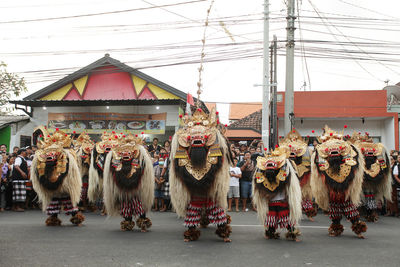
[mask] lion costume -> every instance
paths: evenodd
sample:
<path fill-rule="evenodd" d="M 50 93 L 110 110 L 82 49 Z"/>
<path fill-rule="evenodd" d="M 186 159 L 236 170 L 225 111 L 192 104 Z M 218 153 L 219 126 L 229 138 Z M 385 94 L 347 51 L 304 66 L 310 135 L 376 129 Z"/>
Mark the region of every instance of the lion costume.
<path fill-rule="evenodd" d="M 114 139 L 118 141 L 117 145 L 113 147 L 107 155 L 104 167 L 104 183 L 103 187 L 105 207 L 109 216 L 117 216 L 121 215 L 124 219 L 121 223 L 121 231 L 133 230 L 135 223 L 132 218 L 137 217 L 136 223 L 143 233 L 152 225 L 151 220 L 145 216 L 153 204 L 154 194 L 154 174 L 152 161 L 149 154 L 146 149 L 142 144 L 142 139 L 129 134 L 121 136 L 114 135 Z"/>
<path fill-rule="evenodd" d="M 265 227 L 265 237 L 268 239 L 278 239 L 280 234 L 276 232 L 278 227 L 287 229 L 286 239 L 291 240 L 296 240 L 300 233 L 297 227 L 298 222 L 301 218 L 302 213 L 301 208 L 301 190 L 299 180 L 293 167 L 292 163 L 289 159 L 290 151 L 285 147 L 280 147 L 269 153 L 265 153 L 263 157 L 257 157 L 257 167 L 254 174 L 253 185 L 253 202 L 257 208 L 258 216 Z"/>
<path fill-rule="evenodd" d="M 364 157 L 365 165 L 363 187 L 363 192 L 364 196 L 363 203 L 366 210 L 366 219 L 370 222 L 375 222 L 378 220 L 378 216 L 376 212 L 377 206 L 376 201 L 381 201 L 383 204 L 384 198 L 391 200 L 392 182 L 392 177 L 390 169 L 390 163 L 388 154 L 383 144 L 379 143 L 374 143 L 371 137 L 367 134 L 363 135 L 355 132 L 350 140 L 361 152 Z"/>
<path fill-rule="evenodd" d="M 317 215 L 317 211 L 313 204 L 311 188 L 310 184 L 311 170 L 311 164 L 310 160 L 311 156 L 311 153 L 308 147 L 307 143 L 296 130 L 292 130 L 283 140 L 280 141 L 280 147 L 286 147 L 290 152 L 289 158 L 293 161 L 296 172 L 299 179 L 302 193 L 302 207 L 303 211 L 310 220 L 314 220 L 311 218 Z"/>
<path fill-rule="evenodd" d="M 49 216 L 46 222 L 46 226 L 57 226 L 61 225 L 61 220 L 57 217 L 62 207 L 67 215 L 72 215 L 71 222 L 76 225 L 80 225 L 84 221 L 84 217 L 78 210 L 77 205 L 80 199 L 81 189 L 82 184 L 80 171 L 78 167 L 77 160 L 74 150 L 70 148 L 71 146 L 71 137 L 58 129 L 51 135 L 44 126 L 35 129 L 34 134 L 34 140 L 39 140 L 37 143 L 38 149 L 35 154 L 31 167 L 31 178 L 34 190 L 35 190 L 42 205 L 43 211 L 46 211 Z"/>
<path fill-rule="evenodd" d="M 88 203 L 88 180 L 89 168 L 91 160 L 91 153 L 94 146 L 94 142 L 89 138 L 91 137 L 84 132 L 79 135 L 79 137 L 73 141 L 74 149 L 77 155 L 79 169 L 82 176 L 82 185 L 81 198 L 80 198 L 83 208 L 83 209 L 87 209 Z"/>
<path fill-rule="evenodd" d="M 177 131 L 173 137 L 171 147 L 171 163 L 169 176 L 171 199 L 173 205 L 179 217 L 184 217 L 184 225 L 189 228 L 184 234 L 184 241 L 193 241 L 199 238 L 200 232 L 197 228 L 200 224 L 202 216 L 202 210 L 210 223 L 217 225 L 216 234 L 222 238 L 226 243 L 230 241 L 229 237 L 231 230 L 225 210 L 227 203 L 227 194 L 229 187 L 230 176 L 229 172 L 230 156 L 226 138 L 223 135 L 216 111 L 213 109 L 208 115 L 201 109 L 197 109 L 192 116 L 186 116 L 182 118 L 184 122 L 184 126 Z"/>
<path fill-rule="evenodd" d="M 357 208 L 361 202 L 360 197 L 362 187 L 364 172 L 364 160 L 362 155 L 358 148 L 348 142 L 343 140 L 343 135 L 331 130 L 328 126 L 325 126 L 324 133 L 319 139 L 320 144 L 317 145 L 311 160 L 311 187 L 316 202 L 320 208 L 328 211 L 332 223 L 328 231 L 331 236 L 337 236 L 341 235 L 344 229 L 340 222 L 344 215 L 352 224 L 352 230 L 356 233 L 358 237 L 363 238 L 362 233 L 367 231 L 367 227 L 364 221 L 360 221 L 360 216 Z"/>
<path fill-rule="evenodd" d="M 92 150 L 90 158 L 89 175 L 88 193 L 88 197 L 89 201 L 93 203 L 99 200 L 102 202 L 103 196 L 103 177 L 106 158 L 109 153 L 113 147 L 117 146 L 118 142 L 118 138 L 115 138 L 115 130 L 111 133 L 104 132 L 101 137 L 101 141 L 97 142 Z"/>

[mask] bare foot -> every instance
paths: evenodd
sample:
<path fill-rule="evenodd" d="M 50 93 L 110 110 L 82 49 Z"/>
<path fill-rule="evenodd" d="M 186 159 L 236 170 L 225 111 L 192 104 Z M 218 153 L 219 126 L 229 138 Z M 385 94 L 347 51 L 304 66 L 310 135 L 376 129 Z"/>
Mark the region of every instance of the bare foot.
<path fill-rule="evenodd" d="M 143 233 L 147 232 L 149 231 L 145 229 L 141 229 L 142 234 Z"/>
<path fill-rule="evenodd" d="M 301 240 L 297 238 L 296 237 L 294 241 L 297 242 L 301 242 Z"/>
<path fill-rule="evenodd" d="M 227 243 L 232 241 L 232 240 L 226 237 L 227 238 L 222 239 L 225 240 L 223 241 Z"/>
<path fill-rule="evenodd" d="M 231 209 L 226 210 L 229 212 L 231 212 Z"/>
<path fill-rule="evenodd" d="M 270 239 L 270 237 L 266 235 L 264 235 L 264 238 L 268 240 Z"/>
<path fill-rule="evenodd" d="M 361 234 L 356 235 L 361 239 L 365 239 L 365 237 Z"/>
<path fill-rule="evenodd" d="M 314 221 L 313 217 L 308 217 L 309 221 L 314 222 Z"/>
<path fill-rule="evenodd" d="M 190 242 L 190 239 L 184 238 L 184 242 Z"/>

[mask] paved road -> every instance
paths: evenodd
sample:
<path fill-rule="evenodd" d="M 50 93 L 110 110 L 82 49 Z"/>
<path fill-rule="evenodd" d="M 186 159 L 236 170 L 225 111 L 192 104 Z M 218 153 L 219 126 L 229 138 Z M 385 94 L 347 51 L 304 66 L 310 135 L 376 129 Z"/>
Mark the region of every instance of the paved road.
<path fill-rule="evenodd" d="M 137 230 L 133 232 L 120 232 L 119 227 L 120 218 L 107 219 L 97 214 L 86 213 L 87 219 L 84 226 L 80 227 L 71 226 L 67 217 L 61 215 L 64 225 L 60 227 L 46 227 L 44 223 L 46 216 L 38 211 L 28 211 L 23 213 L 9 212 L 0 212 L 0 266 L 145 266 L 400 266 L 400 218 L 384 217 L 378 223 L 370 224 L 365 240 L 360 240 L 352 233 L 348 222 L 344 222 L 345 230 L 343 236 L 334 238 L 327 236 L 327 229 L 330 222 L 326 216 L 319 214 L 314 222 L 302 221 L 302 241 L 298 243 L 284 240 L 264 240 L 263 235 L 263 228 L 259 226 L 255 212 L 239 213 L 231 213 L 233 221 L 232 243 L 225 243 L 214 234 L 214 226 L 203 230 L 199 241 L 187 243 L 183 242 L 183 227 L 182 220 L 177 219 L 175 213 L 150 213 L 153 225 L 149 233 L 142 233 Z"/>

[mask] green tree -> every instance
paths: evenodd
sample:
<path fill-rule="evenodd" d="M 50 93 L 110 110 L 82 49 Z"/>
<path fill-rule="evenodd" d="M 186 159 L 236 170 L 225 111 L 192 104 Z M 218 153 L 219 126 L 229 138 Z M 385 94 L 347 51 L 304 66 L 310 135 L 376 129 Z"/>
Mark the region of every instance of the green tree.
<path fill-rule="evenodd" d="M 15 96 L 16 97 L 20 96 L 21 94 L 22 93 L 27 91 L 26 85 L 24 79 L 19 77 L 17 74 L 11 73 L 7 71 L 7 66 L 4 62 L 0 62 L 0 107 L 5 107 L 8 103 L 11 97 Z M 10 108 L 6 108 L 6 111 L 10 112 Z M 0 113 L 2 113 L 1 110 Z"/>

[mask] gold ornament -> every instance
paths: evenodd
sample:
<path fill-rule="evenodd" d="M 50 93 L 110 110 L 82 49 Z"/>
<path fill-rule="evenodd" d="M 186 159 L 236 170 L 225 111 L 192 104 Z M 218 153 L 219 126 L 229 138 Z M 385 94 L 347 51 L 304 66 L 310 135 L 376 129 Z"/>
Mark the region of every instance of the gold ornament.
<path fill-rule="evenodd" d="M 270 182 L 264 175 L 262 172 L 257 172 L 256 175 L 256 183 L 263 183 L 264 187 L 271 191 L 272 192 L 279 186 L 280 182 L 284 182 L 287 178 L 287 174 L 285 170 L 282 167 L 276 177 L 275 182 L 271 183 Z"/>
<path fill-rule="evenodd" d="M 300 134 L 296 130 L 292 130 L 284 139 L 279 142 L 279 146 L 282 147 L 287 147 L 290 152 L 290 156 L 293 157 L 300 157 L 304 155 L 307 151 L 307 144 Z"/>
<path fill-rule="evenodd" d="M 257 168 L 261 170 L 272 169 L 278 169 L 282 167 L 285 163 L 286 159 L 290 158 L 289 157 L 290 152 L 287 147 L 278 147 L 270 153 L 264 153 L 263 157 L 259 156 L 257 159 Z"/>
<path fill-rule="evenodd" d="M 351 166 L 350 166 L 346 164 L 341 164 L 339 173 L 333 173 L 332 169 L 330 168 L 326 170 L 326 173 L 330 178 L 339 183 L 341 183 L 346 180 L 346 179 L 349 175 L 351 171 Z"/>

